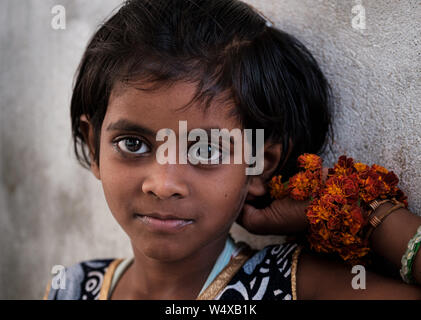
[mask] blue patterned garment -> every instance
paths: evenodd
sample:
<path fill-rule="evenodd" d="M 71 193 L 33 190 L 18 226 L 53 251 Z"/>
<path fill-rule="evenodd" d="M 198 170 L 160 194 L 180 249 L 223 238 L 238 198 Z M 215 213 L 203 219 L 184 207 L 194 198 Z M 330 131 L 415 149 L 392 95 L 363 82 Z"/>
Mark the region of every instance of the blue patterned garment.
<path fill-rule="evenodd" d="M 297 243 L 285 243 L 283 244 L 269 245 L 254 254 L 246 261 L 242 267 L 215 299 L 216 300 L 292 300 L 291 277 L 291 271 L 292 255 L 297 247 Z M 110 263 L 116 259 L 105 259 L 101 260 L 93 260 L 81 262 L 65 269 L 66 285 L 66 289 L 49 289 L 47 296 L 48 300 L 93 300 L 98 299 L 103 282 L 105 273 Z"/>

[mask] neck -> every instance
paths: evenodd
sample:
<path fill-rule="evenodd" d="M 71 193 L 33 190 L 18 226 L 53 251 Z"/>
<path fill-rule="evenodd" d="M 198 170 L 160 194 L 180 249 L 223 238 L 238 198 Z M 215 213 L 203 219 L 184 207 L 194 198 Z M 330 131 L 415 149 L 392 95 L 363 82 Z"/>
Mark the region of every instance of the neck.
<path fill-rule="evenodd" d="M 130 269 L 130 275 L 132 286 L 131 292 L 134 297 L 141 297 L 145 299 L 195 299 L 198 295 L 213 267 L 219 255 L 224 248 L 227 236 L 228 235 L 224 235 L 187 257 L 176 261 L 161 261 L 147 257 L 133 246 L 134 257 L 134 261 Z"/>

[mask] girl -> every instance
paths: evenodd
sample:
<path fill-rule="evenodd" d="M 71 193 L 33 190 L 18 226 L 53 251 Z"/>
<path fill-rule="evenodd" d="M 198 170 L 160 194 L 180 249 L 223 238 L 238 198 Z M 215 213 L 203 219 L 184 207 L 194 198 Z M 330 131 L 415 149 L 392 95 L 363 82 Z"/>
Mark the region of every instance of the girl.
<path fill-rule="evenodd" d="M 47 287 L 45 299 L 242 299 L 421 298 L 419 287 L 368 272 L 366 290 L 353 290 L 351 268 L 334 260 L 317 256 L 301 248 L 294 242 L 268 246 L 257 252 L 244 243 L 235 243 L 229 234 L 230 227 L 238 219 L 248 229 L 256 232 L 284 234 L 303 232 L 306 228 L 305 203 L 289 200 L 270 201 L 266 186 L 272 176 L 280 174 L 286 179 L 297 172 L 296 160 L 302 153 L 317 153 L 322 152 L 329 134 L 331 102 L 329 86 L 313 57 L 299 41 L 274 27 L 249 5 L 236 0 L 127 0 L 119 11 L 100 27 L 91 40 L 80 64 L 71 102 L 71 116 L 76 155 L 82 164 L 89 168 L 102 184 L 107 203 L 114 217 L 130 238 L 133 250 L 133 258 L 83 261 L 66 269 L 66 289 Z M 188 131 L 199 127 L 207 132 L 216 128 L 237 129 L 264 129 L 264 171 L 258 176 L 245 175 L 246 163 L 213 164 L 206 161 L 223 153 L 220 145 L 208 144 L 198 152 L 190 143 L 187 147 L 190 159 L 201 158 L 200 164 L 160 164 L 155 157 L 162 143 L 155 137 L 162 128 L 178 131 L 180 121 L 187 121 Z M 407 243 L 421 223 L 421 219 L 401 208 L 402 214 L 392 214 L 372 236 L 373 248 L 397 265 Z M 414 265 L 415 280 L 421 282 L 419 258 Z M 378 211 L 389 209 L 385 203 Z"/>

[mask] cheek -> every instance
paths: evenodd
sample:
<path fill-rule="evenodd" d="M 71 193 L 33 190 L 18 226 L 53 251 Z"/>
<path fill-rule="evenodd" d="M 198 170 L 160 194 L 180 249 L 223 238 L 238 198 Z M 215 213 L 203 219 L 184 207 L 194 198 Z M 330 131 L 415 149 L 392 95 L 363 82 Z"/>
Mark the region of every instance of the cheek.
<path fill-rule="evenodd" d="M 134 191 L 136 188 L 135 182 L 139 179 L 133 178 L 133 171 L 129 170 L 118 161 L 109 157 L 105 153 L 101 158 L 100 169 L 102 185 L 107 203 L 111 211 L 117 220 L 121 220 L 124 213 L 131 209 L 128 207 L 132 203 L 131 201 L 135 196 Z"/>
<path fill-rule="evenodd" d="M 241 167 L 234 170 L 222 170 L 217 179 L 211 179 L 215 182 L 207 185 L 205 197 L 206 197 L 208 203 L 213 207 L 212 212 L 218 213 L 219 220 L 234 220 L 239 213 L 245 200 L 247 193 L 247 188 L 245 172 Z"/>

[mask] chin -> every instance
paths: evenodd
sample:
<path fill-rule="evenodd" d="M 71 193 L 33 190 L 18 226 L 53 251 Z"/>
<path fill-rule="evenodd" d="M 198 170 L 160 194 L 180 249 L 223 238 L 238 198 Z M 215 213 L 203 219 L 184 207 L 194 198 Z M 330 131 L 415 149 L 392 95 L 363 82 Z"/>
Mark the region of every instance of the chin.
<path fill-rule="evenodd" d="M 174 262 L 185 258 L 193 252 L 186 247 L 186 243 L 175 242 L 170 240 L 166 241 L 148 241 L 148 243 L 143 243 L 137 246 L 137 250 L 142 252 L 146 256 L 149 258 L 165 262 Z"/>

